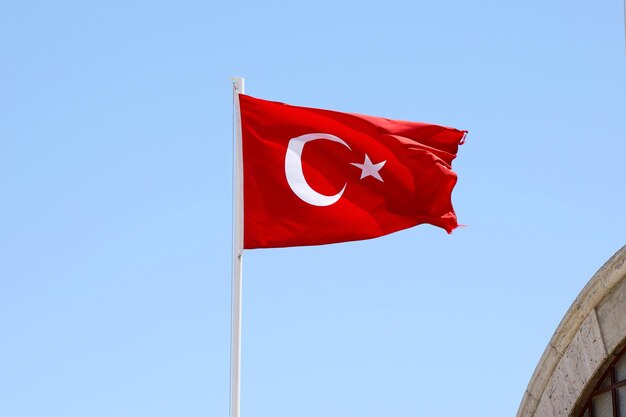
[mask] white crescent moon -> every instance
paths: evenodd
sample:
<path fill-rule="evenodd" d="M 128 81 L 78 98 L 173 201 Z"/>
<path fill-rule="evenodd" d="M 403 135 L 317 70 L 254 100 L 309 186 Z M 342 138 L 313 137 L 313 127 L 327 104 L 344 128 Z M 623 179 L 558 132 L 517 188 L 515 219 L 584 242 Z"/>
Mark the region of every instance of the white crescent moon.
<path fill-rule="evenodd" d="M 316 206 L 328 206 L 333 204 L 339 200 L 346 188 L 347 182 L 344 186 L 341 191 L 334 195 L 328 196 L 321 194 L 316 191 L 307 183 L 303 173 L 301 160 L 302 152 L 306 143 L 316 140 L 324 139 L 339 143 L 350 149 L 349 145 L 340 138 L 330 134 L 320 133 L 311 133 L 292 138 L 289 142 L 285 158 L 285 172 L 288 184 L 292 190 L 300 199 L 309 204 Z"/>

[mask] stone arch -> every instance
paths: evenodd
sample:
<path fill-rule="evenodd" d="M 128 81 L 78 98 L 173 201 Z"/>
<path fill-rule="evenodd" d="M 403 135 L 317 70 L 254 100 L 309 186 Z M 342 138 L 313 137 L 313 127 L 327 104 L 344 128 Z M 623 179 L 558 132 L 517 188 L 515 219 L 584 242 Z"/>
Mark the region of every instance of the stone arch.
<path fill-rule="evenodd" d="M 626 245 L 611 257 L 596 273 L 582 290 L 566 313 L 545 350 L 530 380 L 517 413 L 517 417 L 566 417 L 575 416 L 600 377 L 626 343 Z"/>

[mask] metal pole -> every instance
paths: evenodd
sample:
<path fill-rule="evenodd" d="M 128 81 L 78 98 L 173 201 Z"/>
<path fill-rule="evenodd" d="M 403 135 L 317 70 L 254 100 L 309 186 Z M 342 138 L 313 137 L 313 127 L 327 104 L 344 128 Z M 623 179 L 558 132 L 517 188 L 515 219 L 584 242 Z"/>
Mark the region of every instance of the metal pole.
<path fill-rule="evenodd" d="M 242 301 L 242 267 L 243 245 L 243 171 L 242 148 L 241 118 L 239 100 L 239 94 L 244 92 L 244 78 L 235 77 L 231 79 L 233 84 L 234 124 L 233 147 L 234 152 L 233 163 L 233 242 L 232 265 L 232 300 L 231 323 L 231 363 L 230 386 L 230 417 L 240 417 L 240 394 L 241 372 L 240 368 L 241 356 L 241 323 Z"/>

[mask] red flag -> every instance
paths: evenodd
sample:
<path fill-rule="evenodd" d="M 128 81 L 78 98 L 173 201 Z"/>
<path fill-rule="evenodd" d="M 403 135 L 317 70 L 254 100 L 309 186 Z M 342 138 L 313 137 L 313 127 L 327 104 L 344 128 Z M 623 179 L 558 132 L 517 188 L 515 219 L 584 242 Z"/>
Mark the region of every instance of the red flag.
<path fill-rule="evenodd" d="M 373 238 L 424 223 L 442 227 L 449 233 L 459 225 L 451 202 L 451 193 L 457 180 L 456 174 L 451 169 L 451 162 L 456 156 L 458 145 L 463 142 L 466 131 L 434 125 L 302 107 L 267 101 L 239 94 L 242 134 L 244 206 L 244 249 L 315 245 Z"/>

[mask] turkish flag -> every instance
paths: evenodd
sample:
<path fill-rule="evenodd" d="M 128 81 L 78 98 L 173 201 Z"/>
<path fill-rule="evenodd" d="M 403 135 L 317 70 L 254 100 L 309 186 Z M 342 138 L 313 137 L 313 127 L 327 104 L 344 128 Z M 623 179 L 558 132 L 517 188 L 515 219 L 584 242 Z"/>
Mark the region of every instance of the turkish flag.
<path fill-rule="evenodd" d="M 451 193 L 458 177 L 450 168 L 459 146 L 463 141 L 466 131 L 436 125 L 287 105 L 283 103 L 267 101 L 240 94 L 239 98 L 242 130 L 244 220 L 244 249 L 316 245 L 373 238 L 424 223 L 442 227 L 449 233 L 459 225 L 451 202 Z"/>

